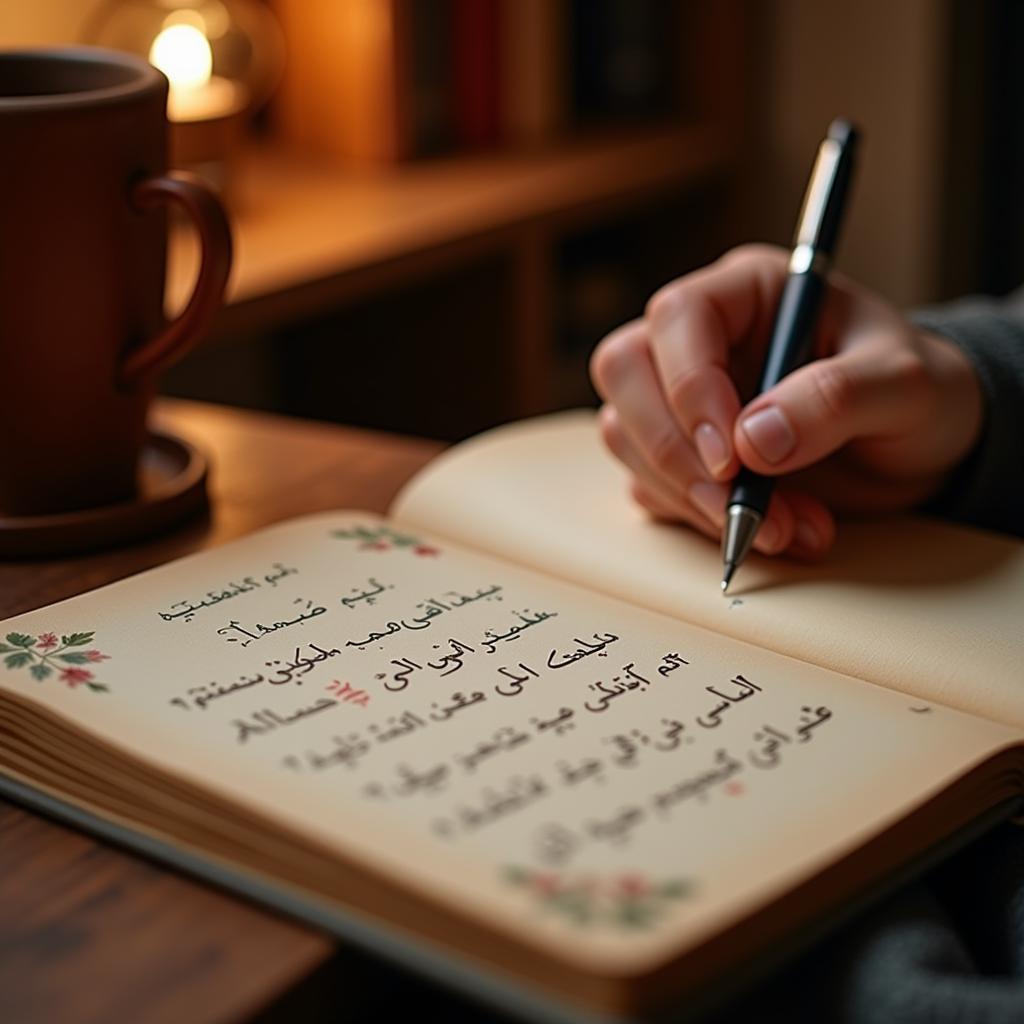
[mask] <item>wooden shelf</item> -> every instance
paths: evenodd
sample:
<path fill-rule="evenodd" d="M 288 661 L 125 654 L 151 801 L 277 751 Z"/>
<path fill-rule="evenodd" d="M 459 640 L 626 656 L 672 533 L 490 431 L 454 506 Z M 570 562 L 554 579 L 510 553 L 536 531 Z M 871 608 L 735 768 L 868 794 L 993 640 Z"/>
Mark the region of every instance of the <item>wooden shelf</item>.
<path fill-rule="evenodd" d="M 552 151 L 460 157 L 368 171 L 345 170 L 312 158 L 267 147 L 244 155 L 234 217 L 236 252 L 227 305 L 213 334 L 219 337 L 256 329 L 272 328 L 329 310 L 352 298 L 436 271 L 447 261 L 463 259 L 494 246 L 535 246 L 536 232 L 564 228 L 579 216 L 592 217 L 601 207 L 610 211 L 638 197 L 680 188 L 728 168 L 733 153 L 723 137 L 703 126 L 694 126 L 567 143 Z M 176 309 L 190 289 L 196 261 L 195 239 L 186 229 L 173 234 L 168 271 L 168 304 Z"/>

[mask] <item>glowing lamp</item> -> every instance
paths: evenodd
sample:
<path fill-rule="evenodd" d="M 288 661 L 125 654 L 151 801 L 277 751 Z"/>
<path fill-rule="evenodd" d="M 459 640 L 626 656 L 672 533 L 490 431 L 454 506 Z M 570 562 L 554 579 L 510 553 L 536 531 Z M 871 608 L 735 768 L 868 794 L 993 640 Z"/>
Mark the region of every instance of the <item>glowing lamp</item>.
<path fill-rule="evenodd" d="M 199 171 L 224 192 L 229 171 L 250 112 L 266 101 L 278 80 L 283 62 L 283 46 L 280 33 L 267 8 L 250 0 L 110 0 L 99 11 L 88 31 L 88 42 L 139 54 L 164 73 L 169 83 L 168 108 L 172 163 Z"/>

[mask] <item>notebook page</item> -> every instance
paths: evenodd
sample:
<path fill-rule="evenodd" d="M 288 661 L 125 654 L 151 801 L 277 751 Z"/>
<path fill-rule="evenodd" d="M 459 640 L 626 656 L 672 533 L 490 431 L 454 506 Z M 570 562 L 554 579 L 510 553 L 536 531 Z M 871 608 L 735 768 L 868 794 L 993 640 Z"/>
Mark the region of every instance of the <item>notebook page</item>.
<path fill-rule="evenodd" d="M 153 765 L 270 818 L 276 829 L 325 843 L 431 896 L 438 904 L 597 970 L 621 973 L 665 957 L 743 915 L 869 837 L 1016 734 L 1003 727 L 903 697 L 470 553 L 424 534 L 408 534 L 366 514 L 298 520 L 1 624 L 0 694 L 30 700 L 122 752 L 127 763 Z"/>
<path fill-rule="evenodd" d="M 526 421 L 473 438 L 432 462 L 398 497 L 393 512 L 398 518 L 514 560 L 736 638 L 916 696 L 1024 727 L 1024 545 L 1009 538 L 919 518 L 841 524 L 837 547 L 822 564 L 809 565 L 752 555 L 735 576 L 728 597 L 720 595 L 721 559 L 717 544 L 684 527 L 654 523 L 627 495 L 625 474 L 602 447 L 592 412 L 573 412 Z"/>

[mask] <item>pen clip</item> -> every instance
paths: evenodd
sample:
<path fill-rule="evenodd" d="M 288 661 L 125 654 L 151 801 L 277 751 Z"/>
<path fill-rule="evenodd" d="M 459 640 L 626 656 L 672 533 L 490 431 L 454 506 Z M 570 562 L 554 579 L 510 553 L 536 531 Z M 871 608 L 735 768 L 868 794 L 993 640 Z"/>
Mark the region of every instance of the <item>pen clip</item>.
<path fill-rule="evenodd" d="M 853 150 L 857 137 L 855 130 L 844 123 L 842 139 L 833 137 L 832 133 L 820 144 L 799 219 L 793 248 L 811 249 L 815 256 L 822 254 L 831 255 L 838 232 L 840 215 L 851 176 Z"/>

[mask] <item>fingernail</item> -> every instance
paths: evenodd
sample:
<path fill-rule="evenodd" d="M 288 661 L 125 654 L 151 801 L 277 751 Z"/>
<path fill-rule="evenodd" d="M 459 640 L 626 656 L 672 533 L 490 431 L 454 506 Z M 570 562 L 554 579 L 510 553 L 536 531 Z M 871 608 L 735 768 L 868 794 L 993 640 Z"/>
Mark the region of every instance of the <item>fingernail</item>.
<path fill-rule="evenodd" d="M 697 426 L 694 433 L 695 443 L 699 454 L 705 466 L 711 475 L 716 475 L 728 462 L 730 458 L 730 451 L 723 437 L 713 424 L 706 421 Z"/>
<path fill-rule="evenodd" d="M 749 440 L 758 453 L 766 462 L 774 464 L 783 461 L 796 447 L 797 439 L 791 423 L 782 411 L 774 406 L 769 406 L 754 413 L 742 420 L 741 426 Z"/>
<path fill-rule="evenodd" d="M 812 550 L 816 550 L 820 549 L 822 542 L 820 535 L 813 526 L 806 522 L 798 520 L 795 527 L 795 539 L 800 546 Z"/>
<path fill-rule="evenodd" d="M 688 492 L 691 499 L 701 512 L 717 525 L 721 525 L 724 520 L 726 503 L 728 495 L 724 486 L 706 481 L 696 481 L 690 487 Z"/>

